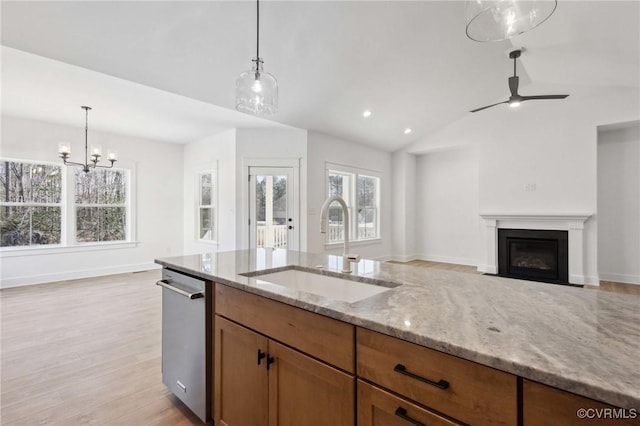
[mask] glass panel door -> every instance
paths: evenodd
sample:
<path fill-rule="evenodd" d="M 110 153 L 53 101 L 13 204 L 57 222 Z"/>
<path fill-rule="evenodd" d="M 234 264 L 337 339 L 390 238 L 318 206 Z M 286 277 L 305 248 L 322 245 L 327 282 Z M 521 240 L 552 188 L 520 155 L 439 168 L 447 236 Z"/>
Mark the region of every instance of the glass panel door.
<path fill-rule="evenodd" d="M 250 233 L 250 248 L 258 248 L 267 247 L 296 249 L 292 246 L 297 237 L 293 215 L 293 197 L 292 182 L 293 170 L 289 168 L 260 168 L 250 167 L 250 201 L 249 205 L 250 213 L 249 219 Z"/>

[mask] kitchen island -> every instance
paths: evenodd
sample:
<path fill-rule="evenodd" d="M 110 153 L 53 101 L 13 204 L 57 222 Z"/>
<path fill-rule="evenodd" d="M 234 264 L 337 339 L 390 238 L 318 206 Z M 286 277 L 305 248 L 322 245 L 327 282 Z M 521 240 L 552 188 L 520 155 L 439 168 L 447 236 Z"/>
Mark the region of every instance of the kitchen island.
<path fill-rule="evenodd" d="M 523 383 L 526 392 L 528 383 L 541 384 L 626 409 L 624 415 L 634 414 L 640 405 L 640 297 L 565 286 L 391 264 L 362 259 L 351 274 L 340 274 L 342 257 L 321 255 L 276 249 L 259 249 L 166 258 L 155 260 L 166 268 L 202 278 L 207 281 L 279 302 L 353 325 L 364 334 L 371 331 L 395 338 L 517 376 L 518 398 L 521 407 Z M 348 278 L 357 281 L 383 280 L 391 287 L 387 291 L 350 303 L 261 281 L 260 271 L 285 270 L 292 268 Z"/>

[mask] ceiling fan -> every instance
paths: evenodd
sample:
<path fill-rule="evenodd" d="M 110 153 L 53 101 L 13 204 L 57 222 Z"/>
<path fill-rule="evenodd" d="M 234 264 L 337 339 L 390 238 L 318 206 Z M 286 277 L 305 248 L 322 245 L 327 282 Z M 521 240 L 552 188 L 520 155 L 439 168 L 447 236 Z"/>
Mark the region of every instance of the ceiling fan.
<path fill-rule="evenodd" d="M 511 107 L 515 107 L 519 106 L 521 102 L 531 100 L 561 99 L 568 97 L 569 95 L 551 95 L 523 96 L 518 94 L 519 78 L 516 74 L 516 61 L 521 55 L 522 51 L 519 49 L 510 52 L 508 57 L 514 60 L 514 75 L 508 78 L 508 83 L 511 94 L 508 100 L 479 108 L 471 111 L 473 113 L 498 105 L 508 103 Z"/>

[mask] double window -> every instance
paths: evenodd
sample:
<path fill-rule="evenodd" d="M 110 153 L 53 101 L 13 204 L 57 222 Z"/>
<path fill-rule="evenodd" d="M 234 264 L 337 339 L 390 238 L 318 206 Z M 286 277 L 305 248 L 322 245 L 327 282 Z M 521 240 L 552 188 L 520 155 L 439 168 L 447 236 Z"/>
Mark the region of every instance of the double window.
<path fill-rule="evenodd" d="M 379 229 L 380 178 L 377 173 L 370 171 L 331 164 L 327 164 L 327 192 L 329 196 L 337 195 L 343 198 L 347 204 L 349 213 L 350 239 L 353 241 L 375 239 L 380 237 Z M 334 202 L 329 208 L 328 215 L 328 225 L 326 243 L 335 243 L 344 241 L 344 217 L 342 209 L 339 204 Z"/>
<path fill-rule="evenodd" d="M 37 162 L 0 159 L 0 246 L 5 247 L 44 246 L 71 246 L 82 243 L 122 242 L 131 240 L 131 182 L 131 174 L 129 170 L 121 169 L 95 169 L 86 174 L 79 168 L 69 168 L 56 164 Z"/>

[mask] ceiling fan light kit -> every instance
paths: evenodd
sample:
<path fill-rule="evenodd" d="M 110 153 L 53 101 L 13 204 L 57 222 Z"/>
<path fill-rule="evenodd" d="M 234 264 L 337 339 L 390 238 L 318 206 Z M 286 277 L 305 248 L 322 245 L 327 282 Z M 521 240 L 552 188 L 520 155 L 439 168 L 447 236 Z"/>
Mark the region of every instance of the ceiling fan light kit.
<path fill-rule="evenodd" d="M 263 70 L 263 61 L 259 54 L 259 0 L 256 0 L 256 16 L 257 20 L 256 31 L 256 57 L 252 60 L 253 64 L 251 70 L 242 72 L 236 80 L 236 110 L 247 113 L 257 115 L 272 115 L 278 112 L 278 88 L 277 81 L 274 76 Z"/>
<path fill-rule="evenodd" d="M 556 95 L 523 96 L 518 93 L 519 83 L 519 78 L 517 75 L 516 64 L 517 58 L 521 57 L 522 50 L 520 49 L 509 52 L 509 58 L 513 59 L 514 64 L 513 65 L 514 75 L 508 78 L 508 83 L 511 94 L 508 100 L 472 110 L 472 113 L 487 109 L 497 105 L 508 103 L 510 107 L 515 108 L 519 106 L 522 102 L 530 100 L 540 100 L 563 99 L 569 96 L 568 94 Z"/>
<path fill-rule="evenodd" d="M 557 0 L 467 0 L 465 12 L 466 16 L 466 31 L 467 37 L 474 41 L 485 42 L 506 40 L 535 28 L 551 17 L 557 6 Z"/>

